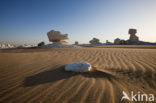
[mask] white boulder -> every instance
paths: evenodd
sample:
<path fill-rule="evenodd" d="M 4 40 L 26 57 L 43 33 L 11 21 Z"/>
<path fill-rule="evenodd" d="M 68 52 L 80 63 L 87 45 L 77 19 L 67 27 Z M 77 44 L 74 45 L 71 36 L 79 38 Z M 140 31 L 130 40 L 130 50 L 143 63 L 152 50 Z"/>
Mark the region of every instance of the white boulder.
<path fill-rule="evenodd" d="M 74 62 L 76 63 L 69 64 L 65 66 L 65 70 L 68 71 L 81 72 L 87 72 L 91 71 L 92 66 L 91 68 L 91 66 L 92 65 L 86 62 Z"/>

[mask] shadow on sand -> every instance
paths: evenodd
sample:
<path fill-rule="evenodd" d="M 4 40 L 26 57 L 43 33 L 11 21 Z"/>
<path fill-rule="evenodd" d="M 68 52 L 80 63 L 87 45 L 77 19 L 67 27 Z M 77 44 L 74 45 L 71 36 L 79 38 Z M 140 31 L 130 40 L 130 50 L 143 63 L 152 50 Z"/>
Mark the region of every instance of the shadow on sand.
<path fill-rule="evenodd" d="M 63 79 L 67 79 L 73 76 L 80 75 L 81 75 L 88 78 L 103 78 L 107 79 L 111 81 L 112 79 L 116 79 L 115 76 L 112 75 L 112 74 L 97 70 L 96 69 L 91 72 L 80 73 L 76 73 L 67 71 L 64 70 L 64 66 L 59 67 L 54 69 L 49 70 L 36 74 L 32 76 L 26 77 L 24 81 L 23 82 L 23 86 L 26 87 L 33 86 L 46 83 L 50 83 Z"/>

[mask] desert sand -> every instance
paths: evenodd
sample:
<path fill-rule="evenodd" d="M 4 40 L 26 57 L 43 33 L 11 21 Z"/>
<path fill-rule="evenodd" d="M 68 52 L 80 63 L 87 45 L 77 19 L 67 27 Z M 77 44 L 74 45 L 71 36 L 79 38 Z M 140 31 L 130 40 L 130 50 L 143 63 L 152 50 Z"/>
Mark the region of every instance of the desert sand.
<path fill-rule="evenodd" d="M 131 91 L 145 93 L 153 93 L 156 97 L 156 51 L 155 47 L 145 47 L 141 46 L 141 48 L 137 47 L 120 47 L 116 48 L 114 47 L 95 47 L 75 48 L 71 48 L 33 49 L 22 49 L 4 50 L 0 50 L 0 103 L 114 103 L 131 102 L 125 100 L 121 101 L 122 95 L 123 97 L 122 91 L 125 91 L 129 96 Z M 93 67 L 94 71 L 87 73 L 76 73 L 64 71 L 64 66 L 71 63 L 85 61 L 90 63 Z"/>

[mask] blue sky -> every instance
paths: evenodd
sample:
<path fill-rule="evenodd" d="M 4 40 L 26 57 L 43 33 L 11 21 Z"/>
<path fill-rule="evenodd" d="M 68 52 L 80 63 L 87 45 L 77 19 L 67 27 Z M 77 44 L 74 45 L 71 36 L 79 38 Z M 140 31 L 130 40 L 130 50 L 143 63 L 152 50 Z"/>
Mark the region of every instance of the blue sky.
<path fill-rule="evenodd" d="M 60 32 L 69 34 L 70 39 L 68 41 L 69 43 L 73 43 L 78 40 L 80 43 L 88 43 L 88 41 L 94 37 L 99 38 L 101 42 L 105 42 L 107 40 L 112 41 L 118 37 L 122 39 L 129 39 L 128 30 L 130 28 L 136 28 L 138 32 L 137 34 L 141 40 L 147 41 L 156 42 L 156 0 L 0 0 L 0 42 L 6 41 L 11 42 L 22 43 L 26 43 L 30 44 L 37 43 L 41 41 L 48 43 L 48 39 L 46 33 L 52 29 L 62 31 Z"/>

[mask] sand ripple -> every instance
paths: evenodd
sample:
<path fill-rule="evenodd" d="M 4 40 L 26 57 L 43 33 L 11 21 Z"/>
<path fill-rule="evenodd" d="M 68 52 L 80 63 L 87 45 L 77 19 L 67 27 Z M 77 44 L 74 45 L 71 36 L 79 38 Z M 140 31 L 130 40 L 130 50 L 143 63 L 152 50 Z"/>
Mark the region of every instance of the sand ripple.
<path fill-rule="evenodd" d="M 122 48 L 73 48 L 69 49 L 66 48 L 62 49 L 40 49 L 18 50 L 4 51 L 0 51 L 0 103 L 10 102 L 11 103 L 36 103 L 40 102 L 47 103 L 121 103 L 122 91 L 124 90 L 129 96 L 131 91 L 145 93 L 152 93 L 156 95 L 156 49 L 141 49 L 131 48 L 126 49 Z M 89 73 L 76 73 L 68 72 L 64 71 L 64 65 L 69 64 L 73 62 L 79 62 L 84 61 L 91 63 L 94 67 L 93 71 Z"/>

